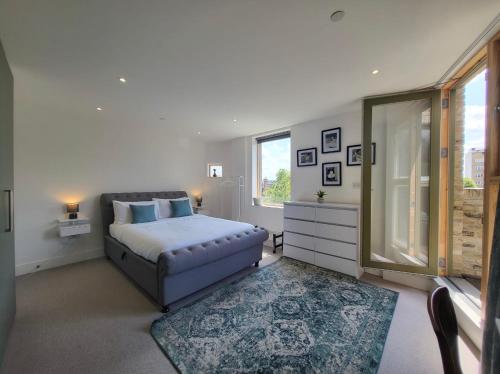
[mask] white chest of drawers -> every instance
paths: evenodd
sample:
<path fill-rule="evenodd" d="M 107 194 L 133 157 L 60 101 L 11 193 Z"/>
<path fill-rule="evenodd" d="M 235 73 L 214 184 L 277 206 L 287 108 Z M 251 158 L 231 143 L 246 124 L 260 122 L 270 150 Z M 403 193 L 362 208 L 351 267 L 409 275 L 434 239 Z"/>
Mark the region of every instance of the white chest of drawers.
<path fill-rule="evenodd" d="M 285 202 L 284 207 L 284 245 L 283 252 L 285 256 L 360 278 L 362 272 L 359 263 L 359 231 L 360 214 L 359 206 L 354 204 L 315 203 L 309 202 Z"/>

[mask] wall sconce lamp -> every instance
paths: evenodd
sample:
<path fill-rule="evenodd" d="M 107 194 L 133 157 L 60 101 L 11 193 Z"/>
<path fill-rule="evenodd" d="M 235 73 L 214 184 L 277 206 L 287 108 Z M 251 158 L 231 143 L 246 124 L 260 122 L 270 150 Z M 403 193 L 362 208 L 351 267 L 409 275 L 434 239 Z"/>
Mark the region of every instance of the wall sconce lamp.
<path fill-rule="evenodd" d="M 79 210 L 79 204 L 77 203 L 67 203 L 66 206 L 66 210 L 68 214 L 68 218 L 71 219 L 77 219 Z"/>

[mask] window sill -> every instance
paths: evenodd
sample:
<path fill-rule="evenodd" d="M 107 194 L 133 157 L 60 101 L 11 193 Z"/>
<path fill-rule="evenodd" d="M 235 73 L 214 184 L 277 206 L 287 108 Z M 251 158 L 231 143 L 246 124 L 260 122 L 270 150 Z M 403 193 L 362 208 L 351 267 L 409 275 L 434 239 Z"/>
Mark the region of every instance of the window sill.
<path fill-rule="evenodd" d="M 279 205 L 267 204 L 256 205 L 252 203 L 253 208 L 254 207 L 261 208 L 281 209 L 283 209 L 283 205 Z"/>

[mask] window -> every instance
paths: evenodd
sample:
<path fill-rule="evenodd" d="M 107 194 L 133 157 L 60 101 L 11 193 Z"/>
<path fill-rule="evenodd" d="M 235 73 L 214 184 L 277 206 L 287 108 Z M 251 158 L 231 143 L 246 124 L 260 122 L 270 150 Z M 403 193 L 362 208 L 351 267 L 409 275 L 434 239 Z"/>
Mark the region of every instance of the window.
<path fill-rule="evenodd" d="M 222 164 L 209 163 L 207 169 L 208 177 L 215 177 L 213 178 L 222 177 L 223 175 L 223 168 Z"/>
<path fill-rule="evenodd" d="M 287 131 L 263 137 L 256 138 L 257 145 L 256 170 L 256 197 L 260 199 L 262 205 L 278 206 L 282 205 L 284 201 L 290 200 L 291 185 L 290 170 L 291 161 L 290 150 L 290 132 Z"/>

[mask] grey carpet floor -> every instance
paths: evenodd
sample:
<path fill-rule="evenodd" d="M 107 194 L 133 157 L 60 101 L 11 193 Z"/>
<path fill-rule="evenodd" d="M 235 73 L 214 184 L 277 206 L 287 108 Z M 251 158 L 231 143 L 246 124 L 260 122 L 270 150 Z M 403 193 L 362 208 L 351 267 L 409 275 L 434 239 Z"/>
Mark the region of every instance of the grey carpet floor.
<path fill-rule="evenodd" d="M 175 373 L 174 369 L 149 334 L 151 322 L 161 316 L 156 306 L 107 260 L 98 259 L 22 276 L 17 278 L 17 313 L 1 372 L 7 374 L 16 373 L 69 373 L 76 374 Z M 442 373 L 438 347 L 426 311 L 426 293 L 421 291 L 387 282 L 376 277 L 365 275 L 363 280 L 398 291 L 400 295 L 378 373 Z M 461 356 L 464 373 L 477 373 L 477 361 L 466 345 L 461 342 Z M 172 308 L 177 308 L 212 291 L 212 287 L 176 304 Z M 267 248 L 261 265 L 269 264 L 277 259 Z M 249 269 L 224 281 L 228 282 L 255 270 Z"/>

